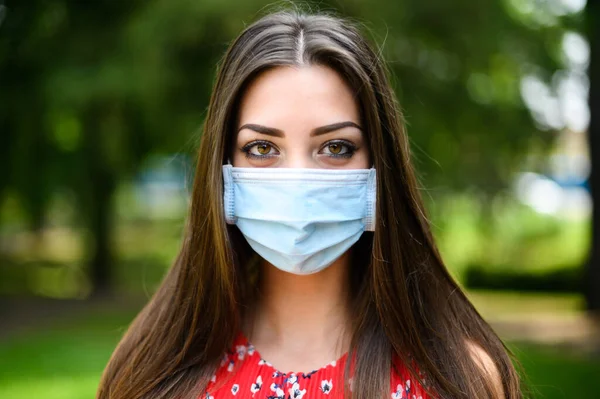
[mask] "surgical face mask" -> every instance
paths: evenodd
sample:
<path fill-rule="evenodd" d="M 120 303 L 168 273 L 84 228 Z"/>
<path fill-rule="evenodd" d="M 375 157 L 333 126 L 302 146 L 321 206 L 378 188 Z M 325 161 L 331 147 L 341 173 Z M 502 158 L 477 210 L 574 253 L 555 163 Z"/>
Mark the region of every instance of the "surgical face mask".
<path fill-rule="evenodd" d="M 376 169 L 315 169 L 293 168 L 241 168 L 223 164 L 224 198 L 224 210 L 227 223 L 236 224 L 250 245 L 262 258 L 283 271 L 302 275 L 316 273 L 330 265 L 353 245 L 365 231 L 374 231 L 376 202 Z"/>

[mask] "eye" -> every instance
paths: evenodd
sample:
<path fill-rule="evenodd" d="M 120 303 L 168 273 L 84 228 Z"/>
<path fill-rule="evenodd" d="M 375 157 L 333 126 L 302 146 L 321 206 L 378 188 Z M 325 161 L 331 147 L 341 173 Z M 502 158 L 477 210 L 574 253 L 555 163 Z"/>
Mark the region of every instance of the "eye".
<path fill-rule="evenodd" d="M 334 154 L 338 154 L 342 152 L 343 147 L 344 146 L 339 143 L 331 143 L 333 144 L 329 144 L 327 148 L 328 148 L 329 152 L 333 153 Z"/>
<path fill-rule="evenodd" d="M 255 146 L 258 153 L 262 155 L 266 155 L 271 151 L 272 147 L 270 144 L 262 143 L 260 144 L 256 144 Z"/>
<path fill-rule="evenodd" d="M 320 153 L 333 157 L 346 157 L 348 158 L 352 156 L 356 150 L 356 146 L 349 142 L 344 140 L 337 140 L 335 141 L 331 141 L 325 144 L 322 149 Z"/>
<path fill-rule="evenodd" d="M 245 153 L 246 157 L 251 158 L 267 158 L 278 155 L 279 153 L 272 143 L 265 141 L 252 141 L 241 148 L 241 151 Z"/>

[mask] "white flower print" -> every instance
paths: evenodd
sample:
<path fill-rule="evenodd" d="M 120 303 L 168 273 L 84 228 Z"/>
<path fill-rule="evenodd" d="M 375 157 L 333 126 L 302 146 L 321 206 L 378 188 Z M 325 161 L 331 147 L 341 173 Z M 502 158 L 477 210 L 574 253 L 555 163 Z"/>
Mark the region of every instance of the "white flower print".
<path fill-rule="evenodd" d="M 275 393 L 273 394 L 275 395 L 270 395 L 266 398 L 271 399 L 285 399 L 285 395 L 283 389 L 281 389 L 281 386 L 275 383 L 271 383 L 270 390 Z"/>
<path fill-rule="evenodd" d="M 259 391 L 262 387 L 262 377 L 259 375 L 256 380 L 256 382 L 252 384 L 250 389 L 254 396 L 255 393 Z"/>
<path fill-rule="evenodd" d="M 215 374 L 211 377 L 210 381 L 214 383 L 215 381 L 216 383 L 216 374 Z"/>
<path fill-rule="evenodd" d="M 231 391 L 233 395 L 237 395 L 237 394 L 239 390 L 239 385 L 237 384 L 233 384 L 232 389 L 231 387 Z"/>
<path fill-rule="evenodd" d="M 410 389 L 411 383 L 410 379 L 409 381 L 408 379 L 405 383 L 405 389 L 407 394 L 411 392 L 411 387 Z"/>
<path fill-rule="evenodd" d="M 206 398 L 204 399 L 214 399 L 214 397 L 207 392 L 206 394 Z"/>
<path fill-rule="evenodd" d="M 247 347 L 247 352 L 249 356 L 252 356 L 254 354 L 255 350 L 254 346 L 251 344 L 250 343 Z"/>
<path fill-rule="evenodd" d="M 337 362 L 335 360 L 331 362 L 330 365 L 333 367 L 335 367 Z"/>
<path fill-rule="evenodd" d="M 323 393 L 328 394 L 331 392 L 332 386 L 332 380 L 322 380 L 321 383 L 321 388 L 320 388 Z"/>
<path fill-rule="evenodd" d="M 297 383 L 298 382 L 298 378 L 295 373 L 291 373 L 289 377 L 287 379 L 287 384 L 289 385 L 293 385 Z"/>
<path fill-rule="evenodd" d="M 394 399 L 402 399 L 403 395 L 403 388 L 401 384 L 398 384 L 395 392 L 392 393 L 391 398 Z"/>
<path fill-rule="evenodd" d="M 238 355 L 238 359 L 240 360 L 243 360 L 247 351 L 247 350 L 246 346 L 241 345 L 237 345 L 236 347 L 236 351 Z"/>
<path fill-rule="evenodd" d="M 299 382 L 298 384 L 296 381 L 288 391 L 289 395 L 289 398 L 294 399 L 302 399 L 303 397 L 306 393 L 306 389 L 300 390 Z"/>
<path fill-rule="evenodd" d="M 234 368 L 234 361 L 232 360 L 231 359 L 227 368 L 228 373 L 229 372 L 232 372 Z"/>

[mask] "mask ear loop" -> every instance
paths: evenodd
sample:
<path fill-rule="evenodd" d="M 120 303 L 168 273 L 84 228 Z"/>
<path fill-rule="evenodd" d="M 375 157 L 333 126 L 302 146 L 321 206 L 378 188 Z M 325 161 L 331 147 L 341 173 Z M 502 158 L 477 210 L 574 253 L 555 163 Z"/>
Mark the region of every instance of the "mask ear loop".
<path fill-rule="evenodd" d="M 236 220 L 235 216 L 234 187 L 233 176 L 232 178 L 231 169 L 233 168 L 228 158 L 228 164 L 222 166 L 223 188 L 223 199 L 225 218 L 227 224 L 235 224 Z"/>
<path fill-rule="evenodd" d="M 367 231 L 375 231 L 376 215 L 377 186 L 376 181 L 376 170 L 371 168 L 369 175 L 367 183 L 367 207 L 365 229 Z"/>

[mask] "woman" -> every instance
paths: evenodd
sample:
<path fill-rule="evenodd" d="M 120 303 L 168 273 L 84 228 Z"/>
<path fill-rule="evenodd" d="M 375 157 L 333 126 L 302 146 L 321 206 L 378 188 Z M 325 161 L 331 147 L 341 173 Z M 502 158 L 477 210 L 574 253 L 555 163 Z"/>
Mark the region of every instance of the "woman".
<path fill-rule="evenodd" d="M 521 398 L 519 380 L 504 345 L 463 294 L 446 269 L 433 240 L 410 161 L 409 148 L 402 118 L 380 58 L 351 23 L 325 14 L 309 15 L 293 12 L 269 14 L 245 29 L 229 48 L 220 66 L 207 114 L 199 154 L 186 233 L 180 253 L 157 292 L 134 321 L 116 349 L 102 377 L 97 398 L 299 398 L 328 397 L 379 398 Z"/>

